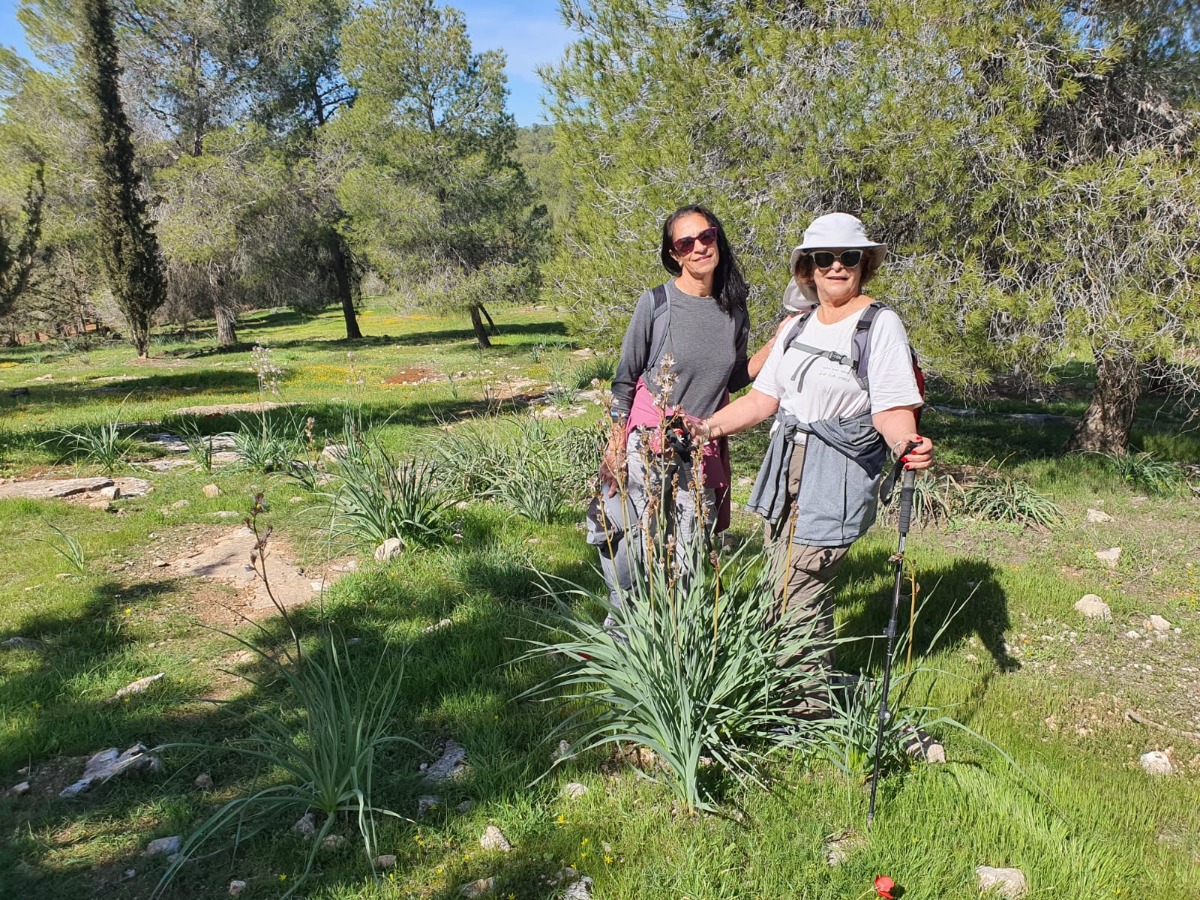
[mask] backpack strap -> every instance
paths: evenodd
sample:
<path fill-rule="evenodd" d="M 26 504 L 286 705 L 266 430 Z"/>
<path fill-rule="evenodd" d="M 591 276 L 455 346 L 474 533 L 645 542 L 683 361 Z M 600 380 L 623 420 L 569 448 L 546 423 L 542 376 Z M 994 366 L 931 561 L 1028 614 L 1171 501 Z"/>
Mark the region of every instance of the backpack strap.
<path fill-rule="evenodd" d="M 652 289 L 652 315 L 651 338 L 646 359 L 645 372 L 652 371 L 657 364 L 660 355 L 666 342 L 669 331 L 670 319 L 670 296 L 665 284 L 659 284 Z"/>
<path fill-rule="evenodd" d="M 870 352 L 870 330 L 879 313 L 889 307 L 881 301 L 873 301 L 863 312 L 857 323 L 852 341 L 852 357 L 850 363 L 851 370 L 861 389 L 869 393 L 868 371 Z"/>

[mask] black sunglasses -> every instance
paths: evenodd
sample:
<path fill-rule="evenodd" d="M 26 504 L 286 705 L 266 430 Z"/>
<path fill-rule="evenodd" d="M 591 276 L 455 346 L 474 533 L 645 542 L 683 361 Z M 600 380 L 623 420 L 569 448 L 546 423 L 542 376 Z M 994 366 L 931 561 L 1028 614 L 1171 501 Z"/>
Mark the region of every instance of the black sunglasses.
<path fill-rule="evenodd" d="M 840 261 L 843 267 L 847 269 L 853 269 L 859 265 L 863 257 L 863 251 L 859 249 L 848 249 L 837 253 L 830 251 L 815 251 L 809 254 L 809 257 L 818 268 L 825 269 L 831 268 L 835 261 Z"/>
<path fill-rule="evenodd" d="M 675 253 L 680 256 L 686 256 L 692 252 L 697 241 L 704 246 L 710 246 L 716 241 L 718 233 L 718 226 L 711 226 L 694 236 L 682 237 L 673 241 L 672 246 Z"/>

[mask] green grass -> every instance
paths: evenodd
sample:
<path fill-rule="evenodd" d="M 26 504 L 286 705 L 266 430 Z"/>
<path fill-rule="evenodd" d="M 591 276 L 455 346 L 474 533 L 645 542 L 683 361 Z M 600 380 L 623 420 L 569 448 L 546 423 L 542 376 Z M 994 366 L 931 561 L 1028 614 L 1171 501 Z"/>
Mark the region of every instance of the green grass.
<path fill-rule="evenodd" d="M 947 465 L 1001 470 L 1062 509 L 1063 522 L 1045 530 L 960 518 L 916 529 L 907 548 L 927 610 L 914 641 L 923 653 L 947 609 L 967 603 L 928 658 L 916 692 L 1011 755 L 1021 775 L 986 745 L 945 729 L 949 765 L 911 768 L 881 782 L 875 828 L 864 833 L 867 794 L 860 781 L 793 755 L 768 764 L 769 790 L 733 784 L 720 796 L 723 815 L 688 816 L 665 787 L 648 782 L 603 749 L 584 754 L 549 773 L 559 708 L 519 697 L 554 673 L 554 660 L 522 658 L 529 638 L 554 617 L 536 572 L 597 588 L 593 554 L 581 535 L 582 505 L 566 501 L 545 525 L 519 515 L 498 492 L 452 511 L 453 533 L 445 542 L 413 547 L 385 566 L 359 551 L 356 569 L 294 615 L 298 631 L 310 637 L 332 622 L 356 656 L 405 653 L 403 696 L 387 731 L 418 743 L 382 747 L 374 763 L 377 802 L 414 820 L 377 822 L 378 852 L 397 855 L 396 869 L 376 880 L 347 820 L 333 827 L 349 840 L 341 850 L 322 852 L 301 892 L 308 898 L 452 898 L 466 881 L 495 875 L 501 897 L 540 900 L 563 894 L 545 881 L 567 864 L 592 877 L 603 898 L 856 898 L 883 872 L 905 887 L 908 900 L 976 897 L 975 866 L 1021 866 L 1036 897 L 1187 898 L 1200 882 L 1200 745 L 1126 721 L 1125 709 L 1194 732 L 1200 707 L 1200 502 L 1175 492 L 1156 497 L 1099 458 L 1058 453 L 1070 426 L 1008 419 L 1015 412 L 1080 415 L 1087 398 L 1069 392 L 1045 405 L 991 397 L 975 419 L 931 412 L 923 422 Z M 249 348 L 264 343 L 285 373 L 272 422 L 315 420 L 316 441 L 340 441 L 347 404 L 395 459 L 427 461 L 445 433 L 521 435 L 530 400 L 551 383 L 551 362 L 572 346 L 553 312 L 503 311 L 495 349 L 478 353 L 467 321 L 404 316 L 379 306 L 363 311 L 363 341 L 339 341 L 340 314 L 257 313 L 245 317 L 242 351 L 214 354 L 209 337 L 158 340 L 147 363 L 122 346 L 91 347 L 86 357 L 45 347 L 0 349 L 0 475 L 39 474 L 58 464 L 57 433 L 117 420 L 131 425 L 126 473 L 150 479 L 153 493 L 113 503 L 122 514 L 62 503 L 0 500 L 0 640 L 19 634 L 44 642 L 39 649 L 0 651 L 0 790 L 27 778 L 17 770 L 30 765 L 31 797 L 0 797 L 0 882 L 5 896 L 146 898 L 168 865 L 139 855 L 153 837 L 191 833 L 225 802 L 281 773 L 248 765 L 222 744 L 252 736 L 251 710 L 300 723 L 295 695 L 211 623 L 249 635 L 234 619 L 210 620 L 234 594 L 151 565 L 235 528 L 260 489 L 272 505 L 264 519 L 309 568 L 324 564 L 328 520 L 317 493 L 285 475 L 231 465 L 152 472 L 138 464 L 162 455 L 139 438 L 193 421 L 202 436 L 237 431 L 236 415 L 193 416 L 179 409 L 260 400 Z M 226 897 L 231 878 L 249 882 L 244 898 L 279 897 L 303 870 L 311 847 L 292 834 L 290 813 L 231 852 L 232 842 L 210 844 L 216 855 L 182 868 L 166 897 Z M 847 637 L 878 635 L 886 622 L 895 531 L 880 525 L 852 550 L 837 588 L 839 630 Z M 171 751 L 162 775 L 118 780 L 70 802 L 55 796 L 95 750 L 134 743 L 205 743 L 213 752 Z M 1135 445 L 1160 461 L 1186 463 L 1200 459 L 1200 440 L 1146 402 L 1135 425 Z M 434 790 L 420 780 L 420 768 L 450 738 L 466 747 L 470 768 L 463 779 Z M 761 430 L 734 441 L 735 476 L 752 478 L 765 441 Z M 1138 754 L 1171 745 L 1181 773 L 1159 780 L 1140 772 Z M 1124 637 L 1153 612 L 1181 629 L 1162 643 Z M 863 840 L 841 867 L 825 864 L 824 841 L 849 829 Z M 1099 593 L 1113 609 L 1113 623 L 1085 622 L 1071 607 L 1085 593 Z M 515 846 L 511 854 L 486 854 L 477 842 L 487 824 L 498 824 Z M 106 702 L 124 684 L 163 670 L 169 678 L 126 702 Z M 595 409 L 579 419 L 546 422 L 547 440 L 573 442 L 571 429 L 597 420 Z M 863 642 L 852 642 L 838 659 L 847 670 L 877 666 Z M 421 386 L 387 381 L 417 367 L 443 376 Z M 756 542 L 758 522 L 738 514 L 733 534 Z M 1097 549 L 1124 548 L 1116 569 L 1095 559 Z M 442 802 L 418 819 L 417 797 L 433 792 Z M 576 801 L 560 793 L 569 780 L 590 788 Z M 1104 509 L 1114 521 L 1089 524 L 1087 509 Z M 211 792 L 192 785 L 202 771 L 214 778 Z M 265 621 L 277 642 L 287 637 L 276 618 Z"/>

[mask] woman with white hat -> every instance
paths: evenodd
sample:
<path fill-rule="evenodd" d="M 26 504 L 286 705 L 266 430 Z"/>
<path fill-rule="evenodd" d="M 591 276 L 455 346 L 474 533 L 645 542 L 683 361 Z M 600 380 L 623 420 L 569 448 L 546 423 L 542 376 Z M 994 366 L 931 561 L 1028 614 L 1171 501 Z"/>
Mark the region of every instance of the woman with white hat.
<path fill-rule="evenodd" d="M 815 219 L 790 257 L 797 291 L 817 305 L 812 313 L 802 314 L 775 344 L 750 392 L 692 427 L 696 439 L 710 440 L 741 432 L 775 415 L 772 441 L 748 506 L 764 516 L 774 543 L 773 566 L 780 602 L 776 609 L 796 634 L 812 631 L 828 649 L 808 666 L 827 678 L 833 664 L 834 610 L 828 586 L 852 545 L 875 520 L 879 487 L 889 453 L 903 457 L 905 468 L 922 469 L 932 465 L 933 442 L 917 433 L 916 412 L 923 402 L 905 329 L 898 315 L 861 292 L 883 262 L 887 246 L 868 239 L 862 222 L 851 214 L 833 213 Z M 823 712 L 825 697 L 797 698 L 797 715 Z"/>

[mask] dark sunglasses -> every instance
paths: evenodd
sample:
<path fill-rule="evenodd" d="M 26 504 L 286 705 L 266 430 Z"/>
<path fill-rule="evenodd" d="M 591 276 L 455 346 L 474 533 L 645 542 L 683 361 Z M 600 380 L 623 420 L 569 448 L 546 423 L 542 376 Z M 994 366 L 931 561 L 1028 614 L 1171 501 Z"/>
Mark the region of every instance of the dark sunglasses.
<path fill-rule="evenodd" d="M 809 257 L 818 268 L 825 269 L 831 268 L 835 261 L 839 260 L 844 268 L 853 269 L 859 265 L 863 256 L 863 251 L 858 249 L 849 249 L 836 253 L 829 251 L 817 251 L 810 253 Z"/>
<path fill-rule="evenodd" d="M 697 241 L 704 246 L 711 246 L 716 241 L 718 233 L 718 226 L 711 226 L 695 236 L 680 237 L 671 244 L 676 255 L 685 256 L 692 252 Z"/>

